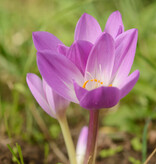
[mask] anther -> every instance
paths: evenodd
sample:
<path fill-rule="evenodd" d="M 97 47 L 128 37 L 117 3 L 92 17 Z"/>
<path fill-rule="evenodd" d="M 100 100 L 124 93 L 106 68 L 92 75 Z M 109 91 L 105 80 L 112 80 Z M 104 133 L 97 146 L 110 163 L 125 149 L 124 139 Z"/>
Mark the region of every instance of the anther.
<path fill-rule="evenodd" d="M 82 87 L 85 88 L 87 84 L 89 81 L 94 82 L 92 81 L 102 84 L 104 83 L 99 80 L 95 79 L 92 79 L 90 80 L 85 81 Z"/>
<path fill-rule="evenodd" d="M 90 80 L 85 81 L 82 87 L 85 88 L 87 84 L 89 81 L 93 82 L 93 81 L 101 84 L 102 85 L 104 83 L 99 80 L 95 79 L 92 79 Z M 107 87 L 112 87 L 112 84 L 111 84 Z"/>
<path fill-rule="evenodd" d="M 83 87 L 84 89 L 86 85 L 86 84 L 90 81 L 88 80 L 84 82 Z"/>

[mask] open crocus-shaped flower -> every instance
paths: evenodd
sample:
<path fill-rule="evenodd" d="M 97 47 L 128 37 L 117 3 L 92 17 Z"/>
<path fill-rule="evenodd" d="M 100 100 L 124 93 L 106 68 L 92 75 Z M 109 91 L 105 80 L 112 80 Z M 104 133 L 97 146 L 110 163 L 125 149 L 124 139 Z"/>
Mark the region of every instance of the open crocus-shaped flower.
<path fill-rule="evenodd" d="M 135 54 L 137 39 L 137 29 L 132 29 L 125 32 L 120 13 L 117 11 L 110 15 L 105 27 L 104 32 L 102 32 L 100 27 L 98 23 L 92 16 L 85 14 L 80 18 L 77 24 L 75 31 L 75 41 L 70 47 L 66 47 L 62 42 L 53 35 L 49 33 L 45 32 L 37 32 L 33 33 L 33 40 L 36 48 L 38 52 L 37 53 L 38 66 L 42 76 L 53 89 L 59 94 L 68 100 L 76 103 L 80 103 L 81 106 L 88 109 L 93 109 L 108 108 L 113 106 L 117 104 L 121 98 L 123 98 L 133 87 L 138 79 L 139 75 L 139 71 L 135 71 L 128 77 L 133 61 Z"/>
<path fill-rule="evenodd" d="M 54 91 L 51 88 L 46 82 L 44 79 L 42 80 L 36 75 L 32 73 L 28 73 L 27 76 L 26 81 L 27 79 L 27 83 L 33 95 L 38 103 L 43 109 L 47 114 L 54 118 L 57 118 L 63 116 L 65 113 L 65 111 L 69 104 L 69 102 L 62 97 L 60 96 Z"/>
<path fill-rule="evenodd" d="M 79 65 L 84 62 L 81 62 L 76 64 L 69 59 L 65 56 L 48 50 L 41 51 L 37 53 L 37 57 L 38 65 L 40 72 L 43 77 L 47 82 L 54 90 L 65 98 L 71 101 L 78 103 L 83 107 L 87 109 L 94 109 L 109 108 L 117 104 L 121 98 L 128 94 L 133 87 L 137 81 L 139 77 L 139 71 L 137 70 L 128 76 L 132 65 L 135 54 L 137 39 L 137 29 L 132 29 L 121 34 L 114 40 L 112 36 L 108 33 L 104 32 L 95 43 L 91 49 L 87 60 L 85 69 L 83 74 L 77 65 Z M 84 61 L 87 53 L 83 53 L 84 56 L 81 55 L 80 46 L 76 46 L 76 52 L 74 48 L 71 54 L 74 56 L 82 56 L 80 60 Z"/>

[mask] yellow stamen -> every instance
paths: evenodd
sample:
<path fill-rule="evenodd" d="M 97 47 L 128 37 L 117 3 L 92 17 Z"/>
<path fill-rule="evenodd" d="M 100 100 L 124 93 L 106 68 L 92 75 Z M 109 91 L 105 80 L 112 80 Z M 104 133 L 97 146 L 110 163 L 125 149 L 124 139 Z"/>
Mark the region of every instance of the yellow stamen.
<path fill-rule="evenodd" d="M 90 81 L 88 80 L 84 82 L 83 87 L 84 89 L 86 85 L 86 84 Z"/>
<path fill-rule="evenodd" d="M 85 81 L 82 87 L 85 88 L 87 84 L 89 81 L 93 82 L 93 81 L 101 84 L 102 85 L 104 83 L 99 80 L 95 79 L 92 79 L 90 80 Z M 111 84 L 107 87 L 112 87 L 112 84 Z"/>

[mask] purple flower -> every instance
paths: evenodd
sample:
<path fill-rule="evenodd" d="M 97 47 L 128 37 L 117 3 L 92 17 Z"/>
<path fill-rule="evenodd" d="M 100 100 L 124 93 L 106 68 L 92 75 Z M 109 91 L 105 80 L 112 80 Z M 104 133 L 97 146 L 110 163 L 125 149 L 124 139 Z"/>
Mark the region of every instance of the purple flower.
<path fill-rule="evenodd" d="M 84 157 L 86 152 L 87 143 L 88 133 L 88 127 L 86 126 L 84 126 L 81 131 L 79 137 L 77 144 L 76 150 L 77 164 L 83 164 Z"/>
<path fill-rule="evenodd" d="M 134 58 L 136 49 L 137 39 L 138 33 L 136 29 L 132 29 L 124 32 L 120 13 L 117 11 L 112 14 L 107 21 L 106 26 L 104 32 L 101 32 L 99 26 L 97 22 L 94 18 L 87 14 L 83 15 L 78 22 L 75 32 L 75 41 L 70 47 L 66 47 L 55 37 L 51 34 L 44 32 L 38 32 L 33 34 L 34 42 L 35 46 L 37 50 L 37 59 L 38 65 L 40 72 L 43 77 L 52 88 L 59 94 L 68 100 L 76 103 L 80 103 L 81 106 L 87 109 L 92 109 L 109 108 L 117 104 L 123 97 L 127 95 L 134 86 L 137 81 L 139 77 L 139 71 L 137 70 L 130 75 L 129 74 Z"/>
<path fill-rule="evenodd" d="M 28 73 L 27 76 L 26 80 L 29 87 L 33 95 L 38 103 L 46 113 L 52 117 L 57 119 L 59 117 L 63 116 L 65 113 L 67 106 L 68 108 L 69 102 L 54 92 L 51 88 L 46 82 L 45 80 L 41 80 L 37 75 L 30 73 Z"/>

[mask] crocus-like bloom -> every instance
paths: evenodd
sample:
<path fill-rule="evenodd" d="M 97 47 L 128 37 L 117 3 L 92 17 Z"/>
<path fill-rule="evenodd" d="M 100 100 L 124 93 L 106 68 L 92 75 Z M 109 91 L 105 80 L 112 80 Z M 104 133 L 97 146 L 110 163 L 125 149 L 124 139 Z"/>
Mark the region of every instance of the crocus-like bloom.
<path fill-rule="evenodd" d="M 65 114 L 65 111 L 69 104 L 69 102 L 62 97 L 60 96 L 52 90 L 50 86 L 47 84 L 45 80 L 41 80 L 38 76 L 32 73 L 28 73 L 27 76 L 26 80 L 29 87 L 33 95 L 38 103 L 47 114 L 54 118 L 56 118 L 60 117 Z"/>
<path fill-rule="evenodd" d="M 87 109 L 92 109 L 109 108 L 117 104 L 119 101 L 121 99 L 128 94 L 133 87 L 137 81 L 139 77 L 139 71 L 137 70 L 133 72 L 130 76 L 128 76 L 134 59 L 136 49 L 137 39 L 137 35 L 138 33 L 136 29 L 132 29 L 124 32 L 121 17 L 119 12 L 114 12 L 109 18 L 106 24 L 104 32 L 101 32 L 96 20 L 88 14 L 84 14 L 80 19 L 76 27 L 75 34 L 75 42 L 69 47 L 65 47 L 56 37 L 51 34 L 44 32 L 40 32 L 34 33 L 33 38 L 35 46 L 37 50 L 37 57 L 38 65 L 40 72 L 43 77 L 52 88 L 59 94 L 68 100 L 76 103 L 80 103 L 81 106 Z"/>
<path fill-rule="evenodd" d="M 86 126 L 84 126 L 81 131 L 79 137 L 77 144 L 76 150 L 77 164 L 83 164 L 84 157 L 86 152 L 87 143 L 88 131 L 88 127 Z"/>

